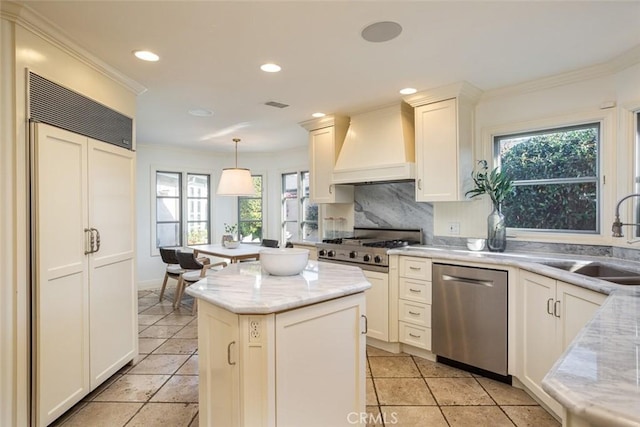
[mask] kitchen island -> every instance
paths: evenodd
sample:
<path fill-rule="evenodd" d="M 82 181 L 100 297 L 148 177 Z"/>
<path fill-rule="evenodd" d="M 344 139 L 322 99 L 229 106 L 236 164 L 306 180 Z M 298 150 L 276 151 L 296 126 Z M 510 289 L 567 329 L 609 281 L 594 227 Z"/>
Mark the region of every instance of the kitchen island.
<path fill-rule="evenodd" d="M 371 286 L 358 267 L 310 261 L 302 274 L 284 277 L 272 276 L 262 270 L 259 262 L 233 264 L 187 288 L 186 292 L 199 300 L 198 316 L 199 392 L 200 426 L 341 426 L 359 425 L 360 415 L 365 413 L 366 322 L 364 291 Z"/>

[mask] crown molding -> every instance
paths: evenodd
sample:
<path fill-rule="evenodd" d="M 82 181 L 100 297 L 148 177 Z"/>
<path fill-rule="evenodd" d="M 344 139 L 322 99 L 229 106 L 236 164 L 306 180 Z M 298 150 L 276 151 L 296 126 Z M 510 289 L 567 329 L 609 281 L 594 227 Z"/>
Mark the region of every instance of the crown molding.
<path fill-rule="evenodd" d="M 136 95 L 146 92 L 147 88 L 138 82 L 130 78 L 93 55 L 78 45 L 67 36 L 62 29 L 54 24 L 50 21 L 27 6 L 18 4 L 11 1 L 0 1 L 0 18 L 5 19 L 18 25 L 37 35 L 74 58 L 124 87 Z"/>
<path fill-rule="evenodd" d="M 328 115 L 321 118 L 306 120 L 308 121 L 299 122 L 298 124 L 307 130 L 311 131 L 328 127 L 333 126 L 348 126 L 350 121 L 349 117 L 343 116 L 332 115 Z"/>
<path fill-rule="evenodd" d="M 485 91 L 481 97 L 481 101 L 549 89 L 561 86 L 612 75 L 625 69 L 640 63 L 640 44 L 607 61 L 591 66 L 521 83 L 506 86 L 495 89 Z"/>
<path fill-rule="evenodd" d="M 480 89 L 465 81 L 461 81 L 453 84 L 423 91 L 404 97 L 402 99 L 413 107 L 415 107 L 440 101 L 447 99 L 458 98 L 464 99 L 474 105 L 479 100 L 483 93 Z"/>

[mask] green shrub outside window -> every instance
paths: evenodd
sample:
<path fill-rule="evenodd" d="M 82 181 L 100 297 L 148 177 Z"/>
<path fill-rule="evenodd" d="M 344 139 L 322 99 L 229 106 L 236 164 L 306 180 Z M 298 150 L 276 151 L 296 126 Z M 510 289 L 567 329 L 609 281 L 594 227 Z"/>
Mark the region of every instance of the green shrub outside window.
<path fill-rule="evenodd" d="M 514 191 L 505 199 L 502 210 L 506 218 L 507 227 L 526 230 L 595 233 L 599 232 L 599 208 L 600 198 L 599 155 L 600 123 L 590 123 L 576 126 L 549 129 L 540 131 L 499 136 L 494 138 L 495 150 L 500 169 L 514 179 Z"/>

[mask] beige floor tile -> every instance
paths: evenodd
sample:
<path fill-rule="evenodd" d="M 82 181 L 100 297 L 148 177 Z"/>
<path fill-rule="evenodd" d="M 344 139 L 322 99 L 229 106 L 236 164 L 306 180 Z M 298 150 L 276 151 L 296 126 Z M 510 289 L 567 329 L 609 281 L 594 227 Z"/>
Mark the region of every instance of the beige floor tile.
<path fill-rule="evenodd" d="M 430 389 L 439 405 L 494 405 L 495 403 L 474 378 L 427 378 L 426 381 Z"/>
<path fill-rule="evenodd" d="M 83 398 L 82 401 L 90 401 L 95 399 L 95 398 L 112 384 L 118 380 L 122 375 L 120 371 L 109 378 L 103 383 Z"/>
<path fill-rule="evenodd" d="M 473 377 L 470 373 L 450 366 L 425 359 L 418 357 L 413 357 L 423 377 Z"/>
<path fill-rule="evenodd" d="M 157 354 L 187 354 L 192 355 L 197 349 L 198 343 L 198 339 L 188 339 L 172 338 L 167 340 L 152 353 Z"/>
<path fill-rule="evenodd" d="M 368 405 L 366 408 L 366 419 L 364 420 L 366 427 L 383 427 L 382 416 L 380 412 L 380 408 L 377 406 L 372 406 Z M 350 418 L 351 424 L 356 425 L 355 419 L 355 415 L 351 420 Z M 359 414 L 357 417 L 363 417 Z M 364 421 L 359 418 L 358 421 Z"/>
<path fill-rule="evenodd" d="M 180 326 L 161 326 L 153 325 L 148 327 L 143 331 L 139 333 L 139 337 L 146 338 L 171 338 L 179 331 L 184 327 Z"/>
<path fill-rule="evenodd" d="M 181 315 L 173 313 L 166 316 L 160 320 L 155 324 L 160 325 L 177 325 L 184 326 L 188 324 L 194 320 L 194 316 L 190 315 Z"/>
<path fill-rule="evenodd" d="M 189 427 L 199 427 L 199 414 L 198 412 L 190 424 Z"/>
<path fill-rule="evenodd" d="M 561 424 L 540 406 L 539 406 L 503 406 L 502 408 L 504 411 L 518 427 L 557 427 Z"/>
<path fill-rule="evenodd" d="M 155 392 L 159 390 L 162 385 L 170 378 L 170 375 L 136 375 L 128 374 L 121 377 L 94 399 L 94 401 L 111 402 L 147 402 Z"/>
<path fill-rule="evenodd" d="M 371 370 L 373 378 L 382 377 L 418 377 L 421 375 L 411 357 L 381 357 L 371 357 L 369 360 Z"/>
<path fill-rule="evenodd" d="M 513 427 L 513 423 L 509 419 L 498 406 L 455 406 L 451 407 L 441 407 L 442 411 L 448 422 L 451 427 L 467 427 L 471 426 L 480 427 Z"/>
<path fill-rule="evenodd" d="M 378 401 L 375 390 L 374 386 L 373 381 L 371 378 L 367 378 L 366 381 L 366 405 L 378 405 Z"/>
<path fill-rule="evenodd" d="M 167 316 L 168 315 L 158 314 L 139 314 L 138 317 L 138 324 L 141 325 L 152 325 Z"/>
<path fill-rule="evenodd" d="M 139 299 L 148 296 L 149 294 L 153 294 L 154 291 L 152 290 L 139 290 L 137 295 Z"/>
<path fill-rule="evenodd" d="M 370 366 L 368 361 L 367 359 L 366 370 L 366 377 L 371 377 L 371 371 Z"/>
<path fill-rule="evenodd" d="M 149 315 L 151 314 L 155 315 L 159 314 L 163 314 L 165 315 L 170 313 L 173 312 L 173 307 L 170 305 L 157 304 L 153 306 L 142 311 L 141 314 Z"/>
<path fill-rule="evenodd" d="M 146 325 L 138 324 L 138 334 L 140 333 L 149 327 L 149 325 Z"/>
<path fill-rule="evenodd" d="M 197 326 L 187 325 L 178 332 L 175 334 L 173 338 L 195 339 L 197 339 Z"/>
<path fill-rule="evenodd" d="M 192 317 L 193 320 L 187 325 L 191 326 L 197 326 L 198 324 L 198 320 L 197 315 Z"/>
<path fill-rule="evenodd" d="M 374 381 L 380 405 L 437 405 L 423 378 L 375 378 Z"/>
<path fill-rule="evenodd" d="M 148 354 L 153 352 L 157 348 L 164 343 L 168 339 L 164 338 L 138 338 L 138 348 L 139 354 Z"/>
<path fill-rule="evenodd" d="M 382 413 L 386 426 L 401 427 L 448 427 L 447 423 L 438 406 L 381 406 Z"/>
<path fill-rule="evenodd" d="M 168 403 L 149 403 L 142 408 L 126 427 L 143 427 L 160 426 L 183 427 L 189 427 L 196 416 L 198 411 L 198 404 Z"/>
<path fill-rule="evenodd" d="M 64 427 L 121 427 L 125 425 L 142 406 L 142 403 L 131 403 L 89 402 L 68 419 L 64 424 Z"/>
<path fill-rule="evenodd" d="M 490 395 L 494 399 L 498 405 L 537 405 L 537 402 L 530 397 L 525 391 L 508 385 L 503 383 L 486 378 L 476 378 L 481 385 Z"/>
<path fill-rule="evenodd" d="M 372 357 L 385 357 L 383 356 L 390 357 L 398 356 L 403 357 L 408 357 L 409 355 L 405 353 L 393 353 L 380 349 L 371 346 L 367 346 L 366 353 L 367 351 L 367 356 Z"/>
<path fill-rule="evenodd" d="M 47 427 L 59 427 L 61 426 L 81 409 L 89 403 L 83 400 L 75 405 L 53 422 Z"/>
<path fill-rule="evenodd" d="M 173 376 L 167 382 L 151 399 L 152 402 L 173 402 L 198 403 L 198 376 Z"/>
<path fill-rule="evenodd" d="M 128 372 L 131 374 L 141 374 L 170 375 L 175 373 L 189 357 L 188 355 L 157 355 L 151 354 L 141 361 Z"/>
<path fill-rule="evenodd" d="M 187 361 L 176 373 L 176 375 L 199 375 L 198 359 L 198 355 L 192 355 Z"/>

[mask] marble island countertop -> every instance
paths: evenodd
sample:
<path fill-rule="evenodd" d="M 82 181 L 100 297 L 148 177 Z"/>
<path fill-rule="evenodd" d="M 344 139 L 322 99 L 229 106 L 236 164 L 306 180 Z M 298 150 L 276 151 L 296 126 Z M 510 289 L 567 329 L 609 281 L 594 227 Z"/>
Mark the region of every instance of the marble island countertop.
<path fill-rule="evenodd" d="M 389 251 L 389 255 L 397 254 L 433 258 L 431 259 L 482 263 L 486 265 L 513 266 L 602 293 L 609 295 L 604 304 L 599 308 L 594 317 L 581 331 L 542 381 L 542 388 L 564 406 L 571 415 L 577 417 L 578 425 L 609 426 L 640 426 L 640 286 L 620 285 L 542 264 L 557 261 L 596 262 L 640 273 L 640 263 L 612 258 L 565 254 L 503 253 L 480 252 L 424 246 L 416 246 Z"/>
<path fill-rule="evenodd" d="M 364 291 L 372 286 L 358 267 L 312 261 L 309 261 L 304 271 L 300 274 L 293 276 L 272 276 L 262 270 L 259 262 L 249 262 L 232 264 L 222 270 L 211 275 L 188 287 L 186 293 L 237 314 L 264 314 L 280 312 Z"/>

